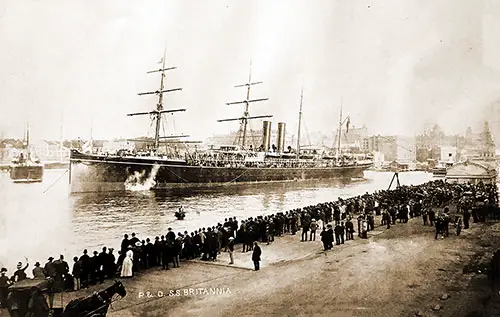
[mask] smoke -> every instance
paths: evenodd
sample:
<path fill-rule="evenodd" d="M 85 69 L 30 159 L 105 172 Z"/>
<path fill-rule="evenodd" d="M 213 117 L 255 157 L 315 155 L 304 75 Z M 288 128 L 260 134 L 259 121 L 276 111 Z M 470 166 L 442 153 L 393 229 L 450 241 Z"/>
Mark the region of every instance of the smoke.
<path fill-rule="evenodd" d="M 156 185 L 155 179 L 159 169 L 160 165 L 154 165 L 149 175 L 146 178 L 146 170 L 139 172 L 134 172 L 134 174 L 129 176 L 125 182 L 125 186 L 126 190 L 131 191 L 145 191 L 149 190 Z"/>

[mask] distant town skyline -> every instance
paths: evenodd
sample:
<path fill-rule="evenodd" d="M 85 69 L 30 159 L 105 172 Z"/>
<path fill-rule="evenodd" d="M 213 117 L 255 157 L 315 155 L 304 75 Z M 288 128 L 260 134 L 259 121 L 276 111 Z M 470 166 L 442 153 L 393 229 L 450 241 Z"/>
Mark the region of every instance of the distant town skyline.
<path fill-rule="evenodd" d="M 392 135 L 415 135 L 429 122 L 437 122 L 447 134 L 463 133 L 467 126 L 479 126 L 488 115 L 484 110 L 500 100 L 500 67 L 499 8 L 492 0 L 446 0 L 434 2 L 388 0 L 383 3 L 371 0 L 355 1 L 257 1 L 245 2 L 224 0 L 183 2 L 171 1 L 151 1 L 143 5 L 131 1 L 82 3 L 53 0 L 46 2 L 7 0 L 0 3 L 0 35 L 3 45 L 0 62 L 0 106 L 3 114 L 0 118 L 0 136 L 22 138 L 28 121 L 34 138 L 56 140 L 60 138 L 62 125 L 64 139 L 89 138 L 91 129 L 95 139 L 129 138 L 152 135 L 149 118 L 127 118 L 126 113 L 152 110 L 157 102 L 154 96 L 140 97 L 136 93 L 158 89 L 159 77 L 145 72 L 157 68 L 166 47 L 167 65 L 179 68 L 168 73 L 166 88 L 182 87 L 184 91 L 168 94 L 165 99 L 167 108 L 187 108 L 187 112 L 168 117 L 167 133 L 184 133 L 197 140 L 237 130 L 237 123 L 217 123 L 218 119 L 237 117 L 244 111 L 240 106 L 227 106 L 226 102 L 244 100 L 246 89 L 233 86 L 247 82 L 252 60 L 252 80 L 265 82 L 253 88 L 251 98 L 269 97 L 269 101 L 251 105 L 251 115 L 272 114 L 274 123 L 284 121 L 292 128 L 297 123 L 301 87 L 304 87 L 304 123 L 326 134 L 335 132 L 341 106 L 356 127 L 366 123 L 371 134 Z M 261 128 L 262 122 L 258 120 L 252 123 L 254 129 Z M 36 30 L 21 21 L 30 21 Z"/>

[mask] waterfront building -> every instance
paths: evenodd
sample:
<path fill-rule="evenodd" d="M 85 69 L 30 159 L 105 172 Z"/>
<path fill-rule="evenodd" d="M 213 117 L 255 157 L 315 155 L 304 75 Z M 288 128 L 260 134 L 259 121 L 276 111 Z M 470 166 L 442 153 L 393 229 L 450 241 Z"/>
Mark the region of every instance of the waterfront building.
<path fill-rule="evenodd" d="M 446 181 L 450 183 L 457 183 L 462 184 L 467 183 L 476 184 L 480 182 L 491 184 L 496 182 L 496 178 L 497 172 L 495 166 L 489 162 L 471 161 L 466 161 L 464 162 L 458 163 L 453 166 L 448 168 L 446 176 Z"/>

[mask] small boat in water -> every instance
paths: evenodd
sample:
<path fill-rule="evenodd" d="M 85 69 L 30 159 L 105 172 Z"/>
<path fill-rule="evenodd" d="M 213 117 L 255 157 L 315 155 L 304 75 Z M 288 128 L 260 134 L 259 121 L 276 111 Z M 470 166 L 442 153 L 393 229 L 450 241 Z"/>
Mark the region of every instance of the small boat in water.
<path fill-rule="evenodd" d="M 178 220 L 183 220 L 185 217 L 185 213 L 177 212 L 176 211 L 175 215 Z"/>
<path fill-rule="evenodd" d="M 29 138 L 29 125 L 27 129 L 26 145 L 25 152 L 21 152 L 16 158 L 12 160 L 12 164 L 10 166 L 10 178 L 16 183 L 29 183 L 42 182 L 43 178 L 44 170 L 44 166 L 39 159 L 34 156 L 30 151 Z"/>
<path fill-rule="evenodd" d="M 450 162 L 439 161 L 435 168 L 432 169 L 433 176 L 436 177 L 445 177 L 447 174 L 447 170 L 448 168 L 453 166 L 454 164 L 452 161 Z"/>

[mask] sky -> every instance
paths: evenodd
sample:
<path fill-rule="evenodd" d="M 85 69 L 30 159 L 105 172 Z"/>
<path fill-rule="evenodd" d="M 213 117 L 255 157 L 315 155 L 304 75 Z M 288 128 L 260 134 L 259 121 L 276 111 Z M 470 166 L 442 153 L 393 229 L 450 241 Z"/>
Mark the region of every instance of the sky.
<path fill-rule="evenodd" d="M 448 133 L 464 133 L 467 126 L 480 127 L 485 114 L 482 109 L 500 99 L 500 7 L 492 0 L 336 0 L 168 1 L 54 1 L 2 0 L 0 6 L 0 136 L 22 138 L 25 125 L 29 122 L 32 137 L 43 139 L 76 138 L 108 138 L 152 136 L 150 117 L 126 117 L 127 113 L 153 110 L 157 101 L 154 96 L 138 96 L 137 93 L 159 89 L 160 76 L 145 73 L 157 67 L 165 49 L 167 65 L 178 68 L 167 73 L 166 88 L 182 87 L 183 91 L 170 93 L 165 98 L 165 109 L 187 108 L 186 112 L 168 116 L 165 134 L 190 134 L 192 140 L 203 140 L 209 136 L 237 130 L 238 122 L 217 123 L 218 119 L 239 117 L 244 109 L 239 105 L 227 106 L 226 102 L 244 100 L 246 89 L 233 86 L 247 82 L 252 61 L 252 80 L 264 82 L 253 87 L 251 97 L 270 99 L 250 106 L 250 115 L 272 114 L 273 128 L 280 122 L 286 122 L 289 133 L 297 128 L 300 91 L 304 87 L 303 120 L 308 130 L 332 133 L 337 125 L 341 104 L 345 113 L 351 116 L 350 123 L 359 126 L 365 123 L 371 134 L 412 134 L 420 132 L 426 124 L 436 122 Z M 262 120 L 252 120 L 251 127 L 261 128 Z"/>

